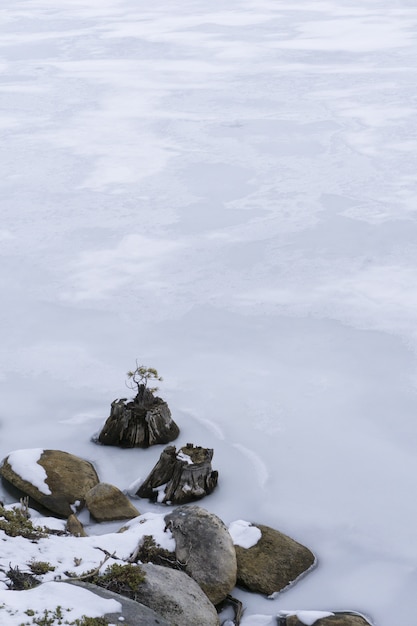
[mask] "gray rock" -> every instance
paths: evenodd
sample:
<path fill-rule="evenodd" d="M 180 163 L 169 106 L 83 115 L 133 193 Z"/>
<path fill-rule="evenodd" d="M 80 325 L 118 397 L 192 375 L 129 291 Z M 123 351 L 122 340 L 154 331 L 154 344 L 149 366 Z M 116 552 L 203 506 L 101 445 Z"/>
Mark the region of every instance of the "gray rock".
<path fill-rule="evenodd" d="M 99 596 L 106 599 L 114 599 L 121 603 L 122 607 L 122 613 L 106 614 L 105 617 L 109 622 L 118 623 L 122 623 L 131 626 L 171 626 L 171 622 L 168 621 L 163 617 L 145 605 L 90 583 L 79 581 L 65 581 L 65 583 L 76 585 L 82 587 Z M 124 622 L 119 622 L 120 617 L 124 618 Z"/>
<path fill-rule="evenodd" d="M 184 565 L 184 571 L 196 581 L 206 594 L 213 604 L 217 605 L 232 591 L 236 583 L 237 572 L 236 555 L 231 536 L 223 522 L 215 515 L 196 505 L 179 507 L 165 517 L 166 524 L 171 531 L 176 543 L 176 559 Z"/>
<path fill-rule="evenodd" d="M 28 480 L 23 479 L 19 474 L 15 472 L 9 460 L 12 454 L 4 459 L 0 468 L 0 474 L 15 487 L 52 512 L 60 516 L 66 517 L 84 507 L 85 494 L 93 487 L 99 483 L 99 479 L 95 470 L 91 463 L 74 455 L 58 450 L 44 450 L 37 463 L 45 470 L 46 476 L 45 482 L 51 493 L 49 494 L 44 493 Z"/>
<path fill-rule="evenodd" d="M 89 511 L 96 521 L 100 522 L 127 519 L 132 519 L 140 514 L 127 497 L 116 487 L 107 483 L 99 483 L 91 489 L 85 494 L 85 502 Z"/>
<path fill-rule="evenodd" d="M 218 626 L 219 619 L 215 608 L 195 581 L 182 571 L 171 569 L 149 563 L 140 566 L 145 573 L 145 580 L 135 591 L 137 599 L 157 613 L 162 615 L 173 626 Z"/>
<path fill-rule="evenodd" d="M 246 548 L 236 545 L 237 567 L 237 575 L 238 583 L 252 591 L 268 595 L 282 590 L 311 568 L 315 562 L 315 556 L 309 549 L 282 533 L 267 526 L 253 523 L 261 532 L 261 538 L 252 548 Z"/>

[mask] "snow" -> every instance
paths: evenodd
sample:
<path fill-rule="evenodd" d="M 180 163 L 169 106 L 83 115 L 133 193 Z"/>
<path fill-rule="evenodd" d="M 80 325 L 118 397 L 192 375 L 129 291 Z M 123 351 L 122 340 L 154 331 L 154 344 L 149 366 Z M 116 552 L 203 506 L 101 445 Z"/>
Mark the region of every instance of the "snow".
<path fill-rule="evenodd" d="M 228 529 L 234 544 L 242 547 L 248 549 L 257 544 L 262 535 L 261 530 L 249 522 L 242 520 L 236 520 L 229 525 Z"/>
<path fill-rule="evenodd" d="M 165 491 L 167 484 L 168 483 L 164 483 L 153 490 L 157 492 L 157 501 L 158 503 L 162 503 L 164 499 L 165 495 Z"/>
<path fill-rule="evenodd" d="M 193 464 L 193 462 L 190 456 L 181 451 L 180 451 L 176 454 L 178 460 L 186 462 L 188 464 Z"/>
<path fill-rule="evenodd" d="M 42 614 L 45 609 L 53 612 L 57 606 L 62 606 L 67 619 L 75 620 L 83 615 L 93 617 L 121 610 L 121 605 L 114 601 L 104 601 L 88 591 L 57 582 L 68 580 L 70 574 L 80 577 L 84 573 L 99 567 L 101 572 L 114 563 L 124 563 L 135 551 L 137 547 L 145 536 L 152 536 L 156 544 L 170 551 L 175 551 L 175 542 L 170 531 L 165 529 L 164 514 L 148 513 L 127 522 L 123 527 L 123 532 L 113 532 L 87 537 L 62 536 L 52 535 L 33 541 L 20 537 L 8 537 L 0 530 L 1 551 L 0 563 L 0 624 L 6 611 L 11 615 L 7 617 L 7 624 L 20 626 L 22 619 L 28 619 L 24 612 L 29 609 Z M 46 562 L 55 568 L 42 576 L 43 584 L 29 591 L 11 591 L 7 589 L 5 573 L 11 565 L 18 568 L 23 572 L 28 572 L 30 563 L 36 561 Z M 62 530 L 66 521 L 37 516 L 36 511 L 30 510 L 33 525 Z"/>
<path fill-rule="evenodd" d="M 231 0 L 222 7 L 198 0 L 150 3 L 136 0 L 3 0 L 1 7 L 0 117 L 1 281 L 0 457 L 20 448 L 62 449 L 92 461 L 102 480 L 125 490 L 139 476 L 148 476 L 162 450 L 121 450 L 95 445 L 89 438 L 105 423 L 113 398 L 125 396 L 125 373 L 136 361 L 158 369 L 165 379 L 158 395 L 166 399 L 182 433 L 175 446 L 189 442 L 214 449 L 213 467 L 219 471 L 218 489 L 200 503 L 226 521 L 245 519 L 270 525 L 309 547 L 318 557 L 318 567 L 273 600 L 236 590 L 249 615 L 275 615 L 285 607 L 307 610 L 359 610 L 380 626 L 409 622 L 415 611 L 417 545 L 415 541 L 416 492 L 417 308 L 415 83 L 417 6 L 409 0 L 349 0 Z M 113 533 L 113 525 L 96 525 L 85 514 L 86 531 L 97 536 Z M 141 513 L 171 510 L 144 500 L 134 500 Z M 2 484 L 0 498 L 10 504 L 16 499 Z"/>
<path fill-rule="evenodd" d="M 45 610 L 53 612 L 58 606 L 62 607 L 64 619 L 73 621 L 80 618 L 84 615 L 91 617 L 98 617 L 108 613 L 117 613 L 122 611 L 121 603 L 111 599 L 104 599 L 85 589 L 55 582 L 48 582 L 30 590 L 20 591 L 0 591 L 0 619 L 6 618 L 8 626 L 21 626 L 23 619 L 27 624 L 29 618 L 26 611 L 34 611 L 29 619 L 42 618 Z"/>
<path fill-rule="evenodd" d="M 51 535 L 33 542 L 21 537 L 8 537 L 2 544 L 2 551 L 0 559 L 0 582 L 5 587 L 6 578 L 4 572 L 8 570 L 8 564 L 17 565 L 24 571 L 28 571 L 28 564 L 32 561 L 45 561 L 54 565 L 55 569 L 44 576 L 42 580 L 53 581 L 56 577 L 67 578 L 65 572 L 69 571 L 77 575 L 95 568 L 103 561 L 106 552 L 115 557 L 108 559 L 102 568 L 103 572 L 108 565 L 126 560 L 134 553 L 137 547 L 144 537 L 149 535 L 153 537 L 156 544 L 171 552 L 175 551 L 175 542 L 169 530 L 165 530 L 164 514 L 147 513 L 128 522 L 123 525 L 123 532 L 108 532 L 103 534 L 86 537 L 61 536 Z M 44 525 L 49 528 L 55 527 L 61 522 L 52 518 L 38 518 L 32 515 L 31 519 L 34 525 Z M 0 538 L 6 539 L 5 531 L 0 531 Z M 117 531 L 122 525 L 119 521 L 117 525 Z"/>
<path fill-rule="evenodd" d="M 49 495 L 52 493 L 46 482 L 47 476 L 45 469 L 38 463 L 44 451 L 43 449 L 37 448 L 35 449 L 25 449 L 12 451 L 8 456 L 8 462 L 14 472 L 24 480 L 30 483 L 38 489 L 42 493 Z"/>

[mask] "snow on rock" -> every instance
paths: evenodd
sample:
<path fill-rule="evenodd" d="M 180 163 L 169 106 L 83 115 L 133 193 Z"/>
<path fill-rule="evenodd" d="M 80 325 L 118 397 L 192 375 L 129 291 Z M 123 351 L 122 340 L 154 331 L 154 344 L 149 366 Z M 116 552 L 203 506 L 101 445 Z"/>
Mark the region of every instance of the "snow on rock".
<path fill-rule="evenodd" d="M 298 620 L 307 626 L 312 626 L 320 619 L 325 619 L 323 618 L 334 616 L 334 613 L 330 612 L 322 611 L 281 611 L 278 615 L 278 617 L 288 617 L 294 615 L 296 616 Z"/>
<path fill-rule="evenodd" d="M 238 545 L 244 548 L 249 549 L 258 543 L 262 535 L 260 529 L 248 522 L 243 520 L 236 520 L 229 525 L 228 529 L 233 541 L 234 545 Z"/>
<path fill-rule="evenodd" d="M 32 484 L 41 492 L 47 495 L 51 495 L 51 491 L 46 483 L 47 475 L 45 469 L 38 463 L 44 451 L 42 448 L 34 448 L 32 449 L 27 449 L 15 450 L 8 455 L 8 461 L 13 471 L 17 474 L 24 480 Z"/>

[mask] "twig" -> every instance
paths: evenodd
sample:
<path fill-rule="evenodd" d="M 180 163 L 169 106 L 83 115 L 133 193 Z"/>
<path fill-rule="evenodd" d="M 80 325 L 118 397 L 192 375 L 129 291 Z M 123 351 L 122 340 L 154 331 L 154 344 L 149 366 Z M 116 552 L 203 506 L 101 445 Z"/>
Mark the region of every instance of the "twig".
<path fill-rule="evenodd" d="M 116 553 L 111 554 L 107 551 L 101 548 L 97 548 L 104 552 L 106 555 L 105 557 L 94 570 L 92 570 L 80 576 L 76 577 L 69 576 L 70 580 L 81 581 L 92 577 L 98 574 L 101 568 L 110 558 L 114 558 Z M 58 582 L 65 582 L 67 581 L 58 579 Z"/>

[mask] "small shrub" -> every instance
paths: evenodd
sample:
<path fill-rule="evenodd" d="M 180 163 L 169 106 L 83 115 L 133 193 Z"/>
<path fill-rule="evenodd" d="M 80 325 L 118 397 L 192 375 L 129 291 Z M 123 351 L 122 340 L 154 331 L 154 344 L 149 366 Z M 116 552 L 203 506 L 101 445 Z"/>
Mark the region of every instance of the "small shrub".
<path fill-rule="evenodd" d="M 139 565 L 133 564 L 120 565 L 116 563 L 108 567 L 105 572 L 94 580 L 94 583 L 109 590 L 136 600 L 136 590 L 139 585 L 145 581 L 145 574 Z"/>
<path fill-rule="evenodd" d="M 48 572 L 53 571 L 56 569 L 54 565 L 53 567 L 49 562 L 37 561 L 32 561 L 29 563 L 29 567 L 33 574 L 38 575 L 43 575 L 47 573 Z"/>
<path fill-rule="evenodd" d="M 22 572 L 17 565 L 16 567 L 9 566 L 9 570 L 5 573 L 9 580 L 10 581 L 6 583 L 9 589 L 14 590 L 25 590 L 33 588 L 41 584 L 41 580 L 40 580 L 30 573 Z"/>
<path fill-rule="evenodd" d="M 127 385 L 130 388 L 137 391 L 139 393 L 141 387 L 142 387 L 152 393 L 152 394 L 158 392 L 158 387 L 154 387 L 152 388 L 148 387 L 148 381 L 153 380 L 162 381 L 163 379 L 158 373 L 156 369 L 147 367 L 142 365 L 139 365 L 136 359 L 136 369 L 128 372 L 127 373 L 128 380 Z"/>
<path fill-rule="evenodd" d="M 7 509 L 2 505 L 0 505 L 0 530 L 4 530 L 5 534 L 12 537 L 21 536 L 27 539 L 36 540 L 47 536 L 43 528 L 34 526 L 31 521 L 19 507 L 14 507 L 11 509 Z"/>
<path fill-rule="evenodd" d="M 57 606 L 55 610 L 52 611 L 47 609 L 44 610 L 41 615 L 36 615 L 35 611 L 31 609 L 26 610 L 25 613 L 27 616 L 33 618 L 31 622 L 22 623 L 21 626 L 54 626 L 58 625 L 73 626 L 109 626 L 109 622 L 103 617 L 90 617 L 84 616 L 71 622 L 64 617 L 62 606 Z"/>
<path fill-rule="evenodd" d="M 156 544 L 153 535 L 145 535 L 137 553 L 137 559 L 143 562 L 150 562 L 154 564 L 166 566 L 175 569 L 184 569 L 176 558 L 175 553 L 169 551 Z"/>

